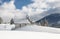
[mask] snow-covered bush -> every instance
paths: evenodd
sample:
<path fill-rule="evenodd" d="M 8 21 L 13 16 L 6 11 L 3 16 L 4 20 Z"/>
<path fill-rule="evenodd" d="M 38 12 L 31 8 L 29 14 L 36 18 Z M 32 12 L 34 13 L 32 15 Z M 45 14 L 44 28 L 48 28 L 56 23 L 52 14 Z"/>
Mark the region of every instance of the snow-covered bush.
<path fill-rule="evenodd" d="M 0 30 L 11 30 L 16 27 L 15 26 L 13 23 L 12 25 L 8 24 L 0 24 Z"/>

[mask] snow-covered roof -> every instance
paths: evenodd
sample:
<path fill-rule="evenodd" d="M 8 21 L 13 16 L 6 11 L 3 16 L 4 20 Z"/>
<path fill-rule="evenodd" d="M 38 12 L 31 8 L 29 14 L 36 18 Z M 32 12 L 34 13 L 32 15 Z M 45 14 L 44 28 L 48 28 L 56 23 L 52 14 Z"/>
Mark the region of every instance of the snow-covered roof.
<path fill-rule="evenodd" d="M 19 24 L 24 23 L 31 23 L 25 18 L 21 19 L 14 19 L 14 22 Z"/>
<path fill-rule="evenodd" d="M 14 13 L 14 19 L 21 19 L 26 18 L 26 14 L 22 13 L 16 13 L 18 12 Z"/>

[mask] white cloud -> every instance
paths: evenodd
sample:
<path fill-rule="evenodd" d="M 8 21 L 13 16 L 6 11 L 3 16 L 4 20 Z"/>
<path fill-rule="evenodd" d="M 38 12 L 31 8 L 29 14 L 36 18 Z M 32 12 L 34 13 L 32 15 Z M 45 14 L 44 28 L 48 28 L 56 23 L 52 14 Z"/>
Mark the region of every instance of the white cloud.
<path fill-rule="evenodd" d="M 60 1 L 58 0 L 33 0 L 34 2 L 34 3 L 24 7 L 27 9 L 28 9 L 29 16 L 30 15 L 39 14 L 45 11 L 48 11 L 51 7 L 52 9 L 60 7 L 59 3 L 60 5 Z M 24 9 L 24 8 L 23 7 L 23 9 Z"/>
<path fill-rule="evenodd" d="M 59 2 L 60 0 L 46 0 L 46 2 Z"/>
<path fill-rule="evenodd" d="M 60 7 L 60 0 L 47 0 L 45 1 L 49 4 L 47 5 L 51 5 L 49 6 L 52 7 L 53 9 L 53 7 L 57 8 Z"/>
<path fill-rule="evenodd" d="M 27 5 L 29 6 L 24 6 L 22 9 L 22 11 L 28 13 L 29 16 L 42 13 L 42 12 L 46 10 L 47 9 L 43 10 L 43 8 L 47 8 L 48 6 L 44 1 L 40 0 L 33 0 L 34 2 L 34 3 Z"/>
<path fill-rule="evenodd" d="M 8 23 L 10 19 L 16 17 L 17 18 L 24 18 L 25 16 L 26 15 L 21 12 L 20 11 L 20 10 L 15 8 L 14 1 L 15 0 L 13 0 L 8 3 L 5 2 L 4 4 L 0 6 L 0 15 L 4 20 L 4 22 L 7 22 L 8 19 Z M 15 16 L 15 15 L 16 15 L 17 16 Z"/>
<path fill-rule="evenodd" d="M 58 0 L 31 0 L 35 2 L 26 6 L 23 6 L 22 10 L 16 9 L 15 5 L 14 4 L 14 0 L 12 0 L 8 3 L 5 2 L 1 7 L 0 5 L 0 16 L 4 17 L 4 20 L 7 16 L 7 18 L 10 17 L 9 19 L 15 16 L 15 14 L 17 18 L 23 18 L 27 15 L 24 14 L 28 14 L 30 16 L 34 15 L 39 14 L 45 11 L 48 11 L 49 8 L 51 8 L 49 7 L 53 8 L 56 7 L 54 8 L 59 7 L 60 7 L 59 3 L 60 5 L 60 1 Z M 53 4 L 53 5 L 53 7 L 52 6 L 52 5 L 48 4 L 47 3 L 47 2 Z M 7 21 L 7 20 L 6 19 L 6 21 Z"/>

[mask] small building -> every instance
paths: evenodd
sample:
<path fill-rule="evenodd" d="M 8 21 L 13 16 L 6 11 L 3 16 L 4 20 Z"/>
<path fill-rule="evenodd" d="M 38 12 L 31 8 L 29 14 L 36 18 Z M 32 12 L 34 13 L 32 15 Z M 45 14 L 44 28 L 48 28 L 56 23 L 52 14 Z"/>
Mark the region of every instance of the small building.
<path fill-rule="evenodd" d="M 31 23 L 27 20 L 29 19 L 14 19 L 14 23 L 16 27 L 22 27 L 30 24 Z"/>

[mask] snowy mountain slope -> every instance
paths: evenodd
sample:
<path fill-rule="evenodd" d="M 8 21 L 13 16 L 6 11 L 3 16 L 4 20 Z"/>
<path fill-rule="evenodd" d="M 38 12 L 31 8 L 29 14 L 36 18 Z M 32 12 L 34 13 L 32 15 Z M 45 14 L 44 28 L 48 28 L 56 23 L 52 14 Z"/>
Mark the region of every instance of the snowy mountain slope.
<path fill-rule="evenodd" d="M 34 22 L 35 22 L 43 18 L 48 15 L 51 15 L 46 13 L 40 13 L 42 14 L 38 14 L 31 16 L 30 15 L 30 19 Z"/>
<path fill-rule="evenodd" d="M 60 33 L 60 29 L 58 28 L 47 27 L 34 25 L 30 25 L 23 27 L 15 29 L 18 31 L 32 31 L 43 32 L 49 32 L 56 33 Z"/>
<path fill-rule="evenodd" d="M 52 14 L 51 14 L 47 16 L 46 16 L 43 18 L 37 21 L 36 22 L 36 23 L 40 23 L 42 19 L 44 21 L 46 19 L 48 23 L 49 26 L 54 27 L 60 28 L 60 21 L 59 23 L 60 19 L 60 13 L 54 13 Z"/>
<path fill-rule="evenodd" d="M 39 14 L 36 14 L 32 16 L 30 16 L 30 19 L 34 22 L 39 20 L 47 16 L 55 13 L 59 14 L 60 12 L 60 8 L 56 8 L 52 9 L 52 8 Z"/>

